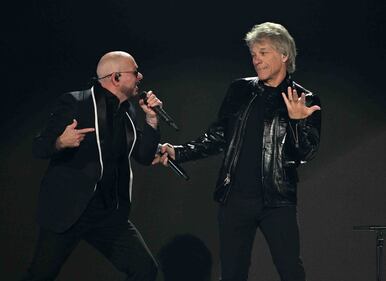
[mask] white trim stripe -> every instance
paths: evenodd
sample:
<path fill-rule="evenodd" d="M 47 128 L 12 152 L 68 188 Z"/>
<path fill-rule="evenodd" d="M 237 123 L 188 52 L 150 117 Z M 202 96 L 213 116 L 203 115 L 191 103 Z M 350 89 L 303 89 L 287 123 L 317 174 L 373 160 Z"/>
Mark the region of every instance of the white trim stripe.
<path fill-rule="evenodd" d="M 102 154 L 101 148 L 99 131 L 98 118 L 97 108 L 95 96 L 94 91 L 94 87 L 91 88 L 91 93 L 93 101 L 94 109 L 95 126 L 96 138 L 99 155 L 99 159 L 101 167 L 101 171 L 100 175 L 99 180 L 102 179 L 103 173 L 103 169 L 104 169 L 103 165 Z M 96 190 L 97 184 L 96 184 L 94 188 L 94 192 Z"/>
<path fill-rule="evenodd" d="M 129 190 L 129 197 L 130 203 L 132 200 L 132 191 L 133 175 L 131 167 L 131 159 L 130 161 L 131 154 L 134 148 L 137 138 L 137 136 L 136 129 L 132 120 L 129 114 L 126 111 L 126 114 L 128 117 L 133 128 L 134 135 L 134 139 L 133 144 L 131 148 L 128 156 L 129 168 L 130 175 Z"/>

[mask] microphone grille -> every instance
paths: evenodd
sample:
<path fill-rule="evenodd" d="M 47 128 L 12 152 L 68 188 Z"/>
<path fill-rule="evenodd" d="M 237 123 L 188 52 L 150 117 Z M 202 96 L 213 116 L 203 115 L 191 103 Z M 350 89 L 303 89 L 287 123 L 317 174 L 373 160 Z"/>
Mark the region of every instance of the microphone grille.
<path fill-rule="evenodd" d="M 144 91 L 139 95 L 139 98 L 145 100 L 146 102 L 147 97 L 147 93 L 148 92 Z"/>

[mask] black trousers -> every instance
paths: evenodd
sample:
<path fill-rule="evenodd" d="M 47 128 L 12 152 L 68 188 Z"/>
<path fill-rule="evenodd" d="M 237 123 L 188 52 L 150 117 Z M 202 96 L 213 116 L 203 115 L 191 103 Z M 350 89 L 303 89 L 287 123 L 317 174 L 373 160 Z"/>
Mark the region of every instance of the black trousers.
<path fill-rule="evenodd" d="M 107 258 L 118 270 L 127 274 L 127 280 L 138 281 L 151 281 L 156 279 L 157 269 L 156 263 L 140 234 L 133 224 L 117 211 L 115 210 L 105 218 L 94 222 L 87 219 L 82 218 L 69 230 L 63 233 L 56 233 L 46 229 L 40 228 L 34 256 L 31 264 L 26 275 L 22 280 L 25 281 L 46 281 L 55 279 L 64 263 L 81 240 L 84 240 L 95 248 Z"/>
<path fill-rule="evenodd" d="M 261 199 L 244 197 L 234 192 L 230 197 L 226 205 L 219 207 L 218 217 L 220 241 L 221 281 L 246 281 L 248 278 L 248 271 L 250 266 L 252 249 L 257 227 L 260 228 L 268 244 L 274 263 L 282 281 L 305 281 L 305 273 L 300 257 L 299 234 L 296 207 L 264 208 Z"/>

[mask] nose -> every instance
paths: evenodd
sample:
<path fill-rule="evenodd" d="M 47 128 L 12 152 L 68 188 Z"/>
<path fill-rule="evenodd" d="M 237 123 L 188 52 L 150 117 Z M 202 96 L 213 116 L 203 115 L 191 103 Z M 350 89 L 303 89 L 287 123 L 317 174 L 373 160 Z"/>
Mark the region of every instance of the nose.
<path fill-rule="evenodd" d="M 142 80 L 143 78 L 143 76 L 141 72 L 138 72 L 137 78 L 138 80 Z"/>
<path fill-rule="evenodd" d="M 261 60 L 259 56 L 255 55 L 254 57 L 253 55 L 252 61 L 253 59 L 253 64 L 256 65 L 260 64 L 261 62 Z"/>

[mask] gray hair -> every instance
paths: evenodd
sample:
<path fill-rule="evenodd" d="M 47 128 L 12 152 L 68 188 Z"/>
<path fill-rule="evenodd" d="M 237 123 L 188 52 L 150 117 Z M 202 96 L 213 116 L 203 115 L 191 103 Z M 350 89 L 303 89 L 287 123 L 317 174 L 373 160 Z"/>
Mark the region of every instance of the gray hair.
<path fill-rule="evenodd" d="M 261 24 L 255 25 L 246 35 L 244 39 L 250 50 L 254 44 L 259 42 L 265 39 L 269 39 L 272 43 L 274 48 L 283 55 L 288 56 L 288 59 L 286 63 L 287 71 L 289 73 L 293 73 L 296 67 L 295 60 L 297 54 L 295 42 L 293 38 L 289 33 L 285 27 L 279 24 L 270 22 L 266 22 Z"/>

